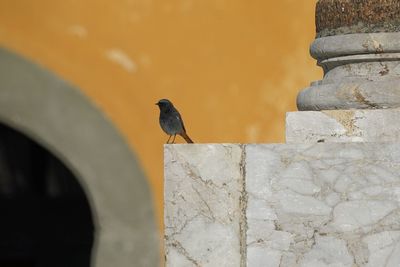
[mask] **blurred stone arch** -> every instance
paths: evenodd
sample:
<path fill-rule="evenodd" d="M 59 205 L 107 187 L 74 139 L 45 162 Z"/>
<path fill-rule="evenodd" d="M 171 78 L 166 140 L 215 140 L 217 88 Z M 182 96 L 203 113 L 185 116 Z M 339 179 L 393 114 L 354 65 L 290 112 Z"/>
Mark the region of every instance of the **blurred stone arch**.
<path fill-rule="evenodd" d="M 94 225 L 94 242 L 91 254 L 91 266 L 157 266 L 159 261 L 158 231 L 157 231 L 151 195 L 146 179 L 131 149 L 113 125 L 93 103 L 77 89 L 43 68 L 5 49 L 0 49 L 0 123 L 21 133 L 41 146 L 66 166 L 77 179 L 88 200 Z"/>

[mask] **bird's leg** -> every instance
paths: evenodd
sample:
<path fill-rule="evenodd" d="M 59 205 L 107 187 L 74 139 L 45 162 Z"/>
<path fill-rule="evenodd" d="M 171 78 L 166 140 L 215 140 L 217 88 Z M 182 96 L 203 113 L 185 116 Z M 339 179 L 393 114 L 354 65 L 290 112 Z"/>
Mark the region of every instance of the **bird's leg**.
<path fill-rule="evenodd" d="M 174 144 L 176 136 L 176 135 L 175 133 L 172 141 L 172 144 Z"/>
<path fill-rule="evenodd" d="M 172 135 L 170 135 L 167 141 L 167 143 L 168 145 L 170 140 L 172 136 Z"/>

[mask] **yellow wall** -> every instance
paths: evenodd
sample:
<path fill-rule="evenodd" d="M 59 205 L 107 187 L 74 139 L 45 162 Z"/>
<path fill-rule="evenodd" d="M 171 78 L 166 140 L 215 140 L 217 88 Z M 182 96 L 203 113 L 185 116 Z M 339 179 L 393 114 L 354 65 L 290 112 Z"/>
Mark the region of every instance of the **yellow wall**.
<path fill-rule="evenodd" d="M 284 142 L 284 112 L 295 110 L 295 99 L 298 91 L 312 81 L 320 78 L 322 74 L 308 54 L 308 47 L 314 37 L 314 10 L 315 0 L 281 0 L 277 1 L 225 0 L 58 0 L 20 0 L 16 1 L 0 0 L 0 44 L 41 64 L 82 89 L 116 124 L 135 150 L 148 176 L 153 189 L 160 222 L 162 211 L 162 169 L 163 143 L 168 139 L 158 126 L 158 110 L 154 103 L 161 98 L 170 98 L 182 113 L 188 133 L 195 141 L 203 143 L 235 142 Z"/>

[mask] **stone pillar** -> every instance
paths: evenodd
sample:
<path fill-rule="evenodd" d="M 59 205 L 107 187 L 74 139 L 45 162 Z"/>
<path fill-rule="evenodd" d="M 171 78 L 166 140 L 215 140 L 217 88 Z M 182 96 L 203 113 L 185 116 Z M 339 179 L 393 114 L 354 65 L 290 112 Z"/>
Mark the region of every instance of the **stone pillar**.
<path fill-rule="evenodd" d="M 295 142 L 326 142 L 331 141 L 338 142 L 398 141 L 400 136 L 400 123 L 399 118 L 400 95 L 400 2 L 396 0 L 321 0 L 317 2 L 316 13 L 316 21 L 317 37 L 310 47 L 311 55 L 317 60 L 317 64 L 323 68 L 324 76 L 322 80 L 314 82 L 310 86 L 299 93 L 297 100 L 298 110 L 307 112 L 293 112 L 287 114 L 286 127 L 286 141 L 290 143 Z"/>
<path fill-rule="evenodd" d="M 311 46 L 311 54 L 317 61 L 324 71 L 324 78 L 320 81 L 312 83 L 310 87 L 304 90 L 298 95 L 297 104 L 299 110 L 365 109 L 383 109 L 400 107 L 400 24 L 400 2 L 396 0 L 321 0 L 317 2 L 316 15 L 316 21 L 317 37 Z"/>
<path fill-rule="evenodd" d="M 400 118 L 400 67 L 397 67 L 400 53 L 399 17 L 400 3 L 396 0 L 320 0 L 317 4 L 317 37 L 311 47 L 311 52 L 325 72 L 324 78 L 301 92 L 298 97 L 299 112 L 288 112 L 286 120 L 286 144 L 265 144 L 239 145 L 233 144 L 193 145 L 169 145 L 165 147 L 165 201 L 166 265 L 177 267 L 197 266 L 284 267 L 322 267 L 326 266 L 349 267 L 400 266 Z"/>

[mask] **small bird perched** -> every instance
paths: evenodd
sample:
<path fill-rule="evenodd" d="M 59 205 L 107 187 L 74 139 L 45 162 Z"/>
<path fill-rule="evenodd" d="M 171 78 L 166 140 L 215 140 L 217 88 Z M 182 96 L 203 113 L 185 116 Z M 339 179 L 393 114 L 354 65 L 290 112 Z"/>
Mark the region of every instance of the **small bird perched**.
<path fill-rule="evenodd" d="M 181 135 L 186 141 L 188 143 L 194 143 L 187 134 L 184 125 L 183 121 L 180 114 L 170 101 L 166 99 L 161 99 L 155 104 L 159 106 L 160 111 L 159 122 L 161 127 L 163 131 L 169 135 L 167 142 L 168 145 L 172 135 L 173 137 L 172 143 L 175 143 L 175 138 L 177 134 Z"/>

